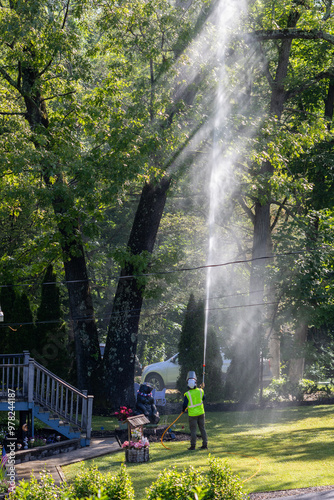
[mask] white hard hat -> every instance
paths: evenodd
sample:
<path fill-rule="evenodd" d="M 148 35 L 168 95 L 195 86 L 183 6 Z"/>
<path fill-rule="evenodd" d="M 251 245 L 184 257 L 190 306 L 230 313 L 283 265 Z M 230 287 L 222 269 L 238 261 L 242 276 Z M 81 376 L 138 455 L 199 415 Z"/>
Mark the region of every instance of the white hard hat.
<path fill-rule="evenodd" d="M 196 386 L 196 380 L 193 378 L 189 378 L 191 379 L 188 379 L 187 383 L 189 388 L 194 389 Z"/>

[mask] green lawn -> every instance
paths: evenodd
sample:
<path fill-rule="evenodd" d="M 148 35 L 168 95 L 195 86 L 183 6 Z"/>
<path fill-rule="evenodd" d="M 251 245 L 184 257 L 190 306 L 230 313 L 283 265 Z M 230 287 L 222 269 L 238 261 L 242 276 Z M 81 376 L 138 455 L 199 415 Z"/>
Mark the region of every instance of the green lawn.
<path fill-rule="evenodd" d="M 145 488 L 153 482 L 161 471 L 174 465 L 181 469 L 190 465 L 206 470 L 208 453 L 227 461 L 233 472 L 239 475 L 247 492 L 251 492 L 288 489 L 324 485 L 334 485 L 334 433 L 333 406 L 313 406 L 275 410 L 262 410 L 247 412 L 206 413 L 206 426 L 209 438 L 209 450 L 188 451 L 189 442 L 169 442 L 165 444 L 171 448 L 167 450 L 159 443 L 152 443 L 150 449 L 150 462 L 143 464 L 126 464 L 136 490 L 136 500 L 145 499 Z M 124 451 L 85 462 L 84 467 L 95 463 L 101 472 L 116 471 L 125 458 Z M 78 463 L 62 468 L 66 478 L 70 481 L 81 467 Z M 109 427 L 108 419 L 96 418 L 94 422 L 94 428 Z M 185 414 L 176 423 L 176 430 L 181 430 L 183 425 L 188 431 L 187 418 Z M 110 429 L 115 428 L 115 420 L 110 419 Z M 170 423 L 177 417 L 171 415 L 167 417 Z"/>

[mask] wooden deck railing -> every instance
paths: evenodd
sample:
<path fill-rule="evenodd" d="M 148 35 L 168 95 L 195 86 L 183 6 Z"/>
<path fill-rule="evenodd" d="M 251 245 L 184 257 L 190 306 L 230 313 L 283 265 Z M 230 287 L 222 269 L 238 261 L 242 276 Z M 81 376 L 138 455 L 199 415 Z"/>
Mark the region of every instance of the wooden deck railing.
<path fill-rule="evenodd" d="M 16 397 L 24 397 L 24 385 L 23 381 L 24 377 L 24 355 L 20 354 L 14 354 L 12 355 L 0 355 L 0 374 L 1 378 L 0 383 L 0 392 L 1 396 L 5 396 L 9 388 L 16 391 Z"/>
<path fill-rule="evenodd" d="M 23 354 L 5 355 L 0 355 L 0 372 L 1 376 L 0 385 L 0 399 L 6 397 L 8 389 L 15 390 L 16 399 L 22 399 L 30 403 L 36 403 L 72 424 L 86 434 L 88 440 L 91 436 L 92 413 L 93 403 L 93 396 L 88 395 L 86 391 L 80 391 L 74 387 L 58 377 L 31 358 L 29 352 L 25 351 Z"/>

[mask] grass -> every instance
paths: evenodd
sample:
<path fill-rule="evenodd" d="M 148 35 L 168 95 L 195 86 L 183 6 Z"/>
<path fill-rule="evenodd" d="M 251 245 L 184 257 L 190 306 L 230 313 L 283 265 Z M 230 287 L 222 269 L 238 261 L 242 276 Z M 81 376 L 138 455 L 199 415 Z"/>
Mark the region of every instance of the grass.
<path fill-rule="evenodd" d="M 136 500 L 143 500 L 145 496 L 145 488 L 149 486 L 165 468 L 173 466 L 184 468 L 190 465 L 206 471 L 208 463 L 208 454 L 226 460 L 234 473 L 238 474 L 244 484 L 245 492 L 252 492 L 291 489 L 314 486 L 334 485 L 334 429 L 333 410 L 331 406 L 313 406 L 311 407 L 298 407 L 275 410 L 264 410 L 241 412 L 206 413 L 206 424 L 209 440 L 209 451 L 204 450 L 188 451 L 189 442 L 169 442 L 165 444 L 171 448 L 167 450 L 159 443 L 152 443 L 150 447 L 150 462 L 142 464 L 127 464 L 127 469 L 131 476 L 136 493 Z M 119 469 L 120 464 L 125 461 L 124 450 L 120 452 L 84 462 L 84 468 L 95 463 L 101 472 L 108 472 Z M 107 420 L 96 416 L 93 428 L 114 429 L 115 423 L 114 419 Z M 81 464 L 73 464 L 62 469 L 69 482 L 80 469 Z M 176 424 L 175 430 L 181 430 L 183 426 L 188 431 L 187 416 L 183 415 Z M 169 423 L 175 420 L 176 416 L 168 415 Z"/>

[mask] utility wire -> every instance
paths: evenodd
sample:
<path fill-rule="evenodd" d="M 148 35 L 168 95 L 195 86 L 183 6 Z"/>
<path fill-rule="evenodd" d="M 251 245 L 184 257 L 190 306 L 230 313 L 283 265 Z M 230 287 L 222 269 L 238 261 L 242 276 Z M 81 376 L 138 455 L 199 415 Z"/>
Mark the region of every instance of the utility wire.
<path fill-rule="evenodd" d="M 111 276 L 108 280 L 119 280 L 133 278 L 147 277 L 159 275 L 166 275 L 199 270 L 211 268 L 224 267 L 230 265 L 245 263 L 249 263 L 257 261 L 272 259 L 280 257 L 285 257 L 289 255 L 299 255 L 306 252 L 306 250 L 298 250 L 300 251 L 289 252 L 278 254 L 247 259 L 243 259 L 216 264 L 211 264 L 192 267 L 182 268 L 172 270 L 138 274 L 132 274 L 124 276 Z M 43 285 L 64 284 L 68 285 L 70 284 L 91 282 L 89 283 L 99 284 L 99 282 L 87 278 L 82 280 L 66 280 L 50 282 L 40 283 Z M 36 281 L 31 283 L 10 284 L 0 285 L 0 288 L 24 286 L 32 286 L 36 285 Z"/>
<path fill-rule="evenodd" d="M 6 322 L 0 323 L 0 327 L 19 327 L 27 325 L 54 324 L 69 321 L 93 321 L 108 320 L 113 315 L 118 315 L 130 312 L 131 313 L 135 313 L 135 309 L 130 311 L 120 311 L 116 312 L 104 317 L 96 318 L 93 316 L 85 316 L 74 318 L 70 318 L 67 320 L 51 320 L 31 322 L 5 323 Z M 249 304 L 244 304 L 232 306 L 228 306 L 212 308 L 205 308 L 206 311 L 211 311 L 232 309 L 254 307 L 261 307 L 269 305 L 276 305 L 280 302 L 261 302 L 263 303 Z M 160 316 L 165 314 L 165 312 L 157 312 L 159 313 L 144 314 L 142 315 L 143 319 L 148 318 L 146 317 Z M 131 314 L 127 317 L 132 318 L 138 316 L 139 310 L 137 314 Z"/>

